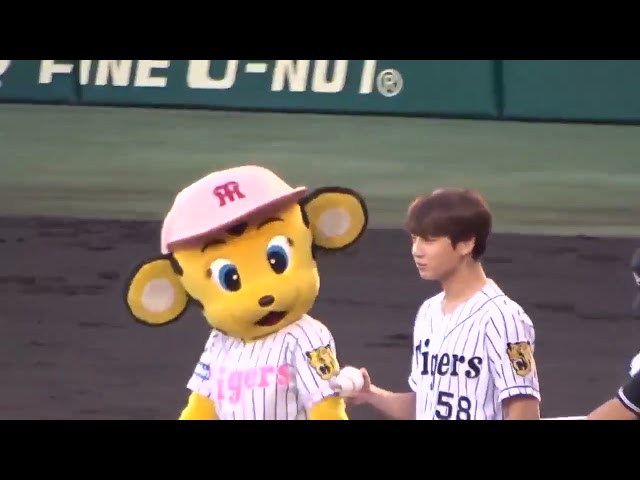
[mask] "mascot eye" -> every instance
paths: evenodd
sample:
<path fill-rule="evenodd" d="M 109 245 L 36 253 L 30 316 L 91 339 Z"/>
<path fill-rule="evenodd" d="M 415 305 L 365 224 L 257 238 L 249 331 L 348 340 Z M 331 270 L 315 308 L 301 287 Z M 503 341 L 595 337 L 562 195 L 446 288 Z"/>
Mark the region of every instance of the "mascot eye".
<path fill-rule="evenodd" d="M 210 270 L 210 277 L 223 289 L 230 292 L 234 292 L 240 290 L 241 286 L 241 279 L 237 267 L 229 261 L 224 259 L 218 259 L 211 264 Z"/>
<path fill-rule="evenodd" d="M 267 259 L 273 271 L 278 274 L 281 274 L 286 271 L 289 265 L 291 253 L 290 242 L 285 236 L 276 236 L 269 242 L 267 250 Z"/>

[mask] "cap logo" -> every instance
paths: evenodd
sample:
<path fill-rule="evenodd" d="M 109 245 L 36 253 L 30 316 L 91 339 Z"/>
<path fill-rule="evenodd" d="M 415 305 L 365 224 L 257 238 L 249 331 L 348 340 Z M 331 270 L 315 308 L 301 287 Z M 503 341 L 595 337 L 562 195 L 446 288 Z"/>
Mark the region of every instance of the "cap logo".
<path fill-rule="evenodd" d="M 240 187 L 238 182 L 234 181 L 231 181 L 218 186 L 213 189 L 213 194 L 218 198 L 220 207 L 224 207 L 229 202 L 233 202 L 239 199 L 244 199 L 245 195 L 240 191 Z"/>

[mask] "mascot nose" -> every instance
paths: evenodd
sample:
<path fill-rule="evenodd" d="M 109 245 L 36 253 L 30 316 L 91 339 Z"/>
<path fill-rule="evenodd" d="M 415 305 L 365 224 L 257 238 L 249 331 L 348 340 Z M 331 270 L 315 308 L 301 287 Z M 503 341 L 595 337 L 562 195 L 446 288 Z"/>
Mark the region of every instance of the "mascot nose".
<path fill-rule="evenodd" d="M 259 307 L 267 307 L 273 304 L 275 300 L 275 298 L 271 295 L 267 295 L 262 297 L 258 300 Z"/>

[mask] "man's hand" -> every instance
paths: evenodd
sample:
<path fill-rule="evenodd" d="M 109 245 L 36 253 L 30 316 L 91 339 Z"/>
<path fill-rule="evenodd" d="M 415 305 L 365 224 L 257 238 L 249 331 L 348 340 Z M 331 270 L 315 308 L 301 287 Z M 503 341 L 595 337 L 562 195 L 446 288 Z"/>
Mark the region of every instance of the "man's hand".
<path fill-rule="evenodd" d="M 332 381 L 332 386 L 335 392 L 347 399 L 347 404 L 356 405 L 368 404 L 388 418 L 396 420 L 415 420 L 416 402 L 416 396 L 415 392 L 395 393 L 384 390 L 372 384 L 368 371 L 364 368 L 344 367 Z"/>

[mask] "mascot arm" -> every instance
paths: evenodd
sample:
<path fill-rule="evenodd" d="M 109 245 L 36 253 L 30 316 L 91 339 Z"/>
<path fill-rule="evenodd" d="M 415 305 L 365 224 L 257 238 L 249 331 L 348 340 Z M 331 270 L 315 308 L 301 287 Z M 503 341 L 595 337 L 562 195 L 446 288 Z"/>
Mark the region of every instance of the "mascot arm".
<path fill-rule="evenodd" d="M 310 410 L 310 420 L 348 420 L 344 398 L 337 396 L 330 396 L 313 405 Z"/>
<path fill-rule="evenodd" d="M 194 391 L 190 396 L 187 405 L 182 412 L 178 420 L 218 420 L 214 402 L 210 399 Z"/>
<path fill-rule="evenodd" d="M 347 420 L 345 400 L 334 391 L 332 380 L 338 373 L 340 369 L 336 354 L 335 343 L 330 331 L 320 322 L 315 321 L 311 323 L 301 322 L 300 327 L 308 333 L 297 338 L 293 351 L 295 352 L 291 363 L 296 366 L 296 383 L 305 403 L 309 420 Z"/>
<path fill-rule="evenodd" d="M 215 349 L 215 339 L 217 335 L 215 331 L 212 331 L 206 343 L 203 351 L 192 375 L 187 385 L 187 389 L 192 392 L 189 397 L 187 405 L 181 413 L 179 420 L 218 420 L 219 418 L 216 411 L 215 404 L 204 392 L 208 392 L 211 390 L 208 385 L 210 381 L 209 374 L 210 365 L 212 360 L 212 353 Z"/>

